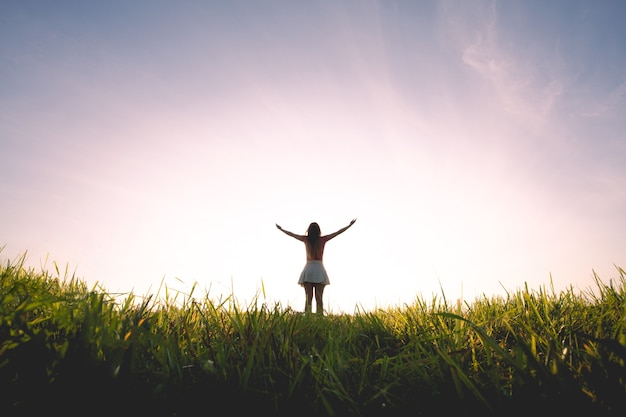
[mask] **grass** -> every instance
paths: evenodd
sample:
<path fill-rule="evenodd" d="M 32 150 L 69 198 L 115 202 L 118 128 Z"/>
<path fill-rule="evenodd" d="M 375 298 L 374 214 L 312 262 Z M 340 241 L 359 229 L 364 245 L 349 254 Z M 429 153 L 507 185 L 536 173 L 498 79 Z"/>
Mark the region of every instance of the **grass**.
<path fill-rule="evenodd" d="M 263 413 L 272 416 L 396 416 L 469 415 L 494 416 L 584 414 L 599 416 L 622 416 L 626 411 L 626 273 L 618 267 L 619 279 L 606 285 L 596 276 L 598 294 L 526 288 L 503 297 L 481 297 L 470 304 L 450 306 L 438 299 L 371 312 L 322 316 L 296 312 L 291 309 L 254 303 L 241 308 L 233 297 L 222 300 L 167 293 L 164 301 L 129 294 L 123 299 L 109 294 L 101 287 L 89 288 L 81 280 L 55 269 L 56 274 L 25 268 L 19 259 L 0 266 L 0 406 L 4 416 L 61 412 L 65 415 L 126 415 L 183 416 Z"/>

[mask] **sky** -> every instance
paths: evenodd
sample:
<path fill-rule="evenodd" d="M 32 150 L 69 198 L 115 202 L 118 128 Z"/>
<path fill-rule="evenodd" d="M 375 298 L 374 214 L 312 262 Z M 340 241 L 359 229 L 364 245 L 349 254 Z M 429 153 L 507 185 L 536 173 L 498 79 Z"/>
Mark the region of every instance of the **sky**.
<path fill-rule="evenodd" d="M 304 244 L 280 232 L 275 225 L 302 235 L 313 221 L 328 235 L 357 219 L 355 225 L 326 245 L 324 261 L 331 283 L 323 293 L 327 312 L 346 313 L 412 305 L 416 300 L 458 302 L 511 294 L 523 289 L 586 292 L 620 278 L 619 268 L 626 268 L 626 40 L 626 1 L 364 1 L 110 1 L 106 2 L 3 0 L 0 4 L 0 256 L 4 264 L 23 257 L 26 267 L 72 276 L 116 294 L 187 296 L 235 301 L 245 307 L 257 302 L 302 311 L 305 291 L 296 283 L 305 262 Z"/>

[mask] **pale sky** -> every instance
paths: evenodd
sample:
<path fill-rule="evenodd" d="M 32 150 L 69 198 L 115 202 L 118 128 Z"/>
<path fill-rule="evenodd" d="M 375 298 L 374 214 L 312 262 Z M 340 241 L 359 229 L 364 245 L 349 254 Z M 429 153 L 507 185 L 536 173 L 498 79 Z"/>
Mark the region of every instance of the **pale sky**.
<path fill-rule="evenodd" d="M 318 222 L 326 235 L 357 219 L 353 227 L 327 244 L 324 261 L 331 281 L 324 294 L 327 311 L 342 312 L 399 306 L 444 295 L 449 302 L 501 295 L 526 287 L 584 291 L 595 289 L 594 271 L 606 284 L 619 277 L 618 268 L 626 265 L 626 1 L 231 1 L 51 1 L 3 0 L 0 4 L 0 196 L 0 259 L 5 263 L 25 253 L 27 266 L 54 271 L 53 261 L 91 286 L 98 283 L 112 293 L 155 294 L 162 282 L 172 291 L 187 291 L 195 284 L 195 298 L 233 296 L 242 306 L 254 299 L 302 311 L 305 291 L 296 283 L 305 261 L 304 245 L 277 230 L 274 224 L 303 235 L 311 221 Z"/>

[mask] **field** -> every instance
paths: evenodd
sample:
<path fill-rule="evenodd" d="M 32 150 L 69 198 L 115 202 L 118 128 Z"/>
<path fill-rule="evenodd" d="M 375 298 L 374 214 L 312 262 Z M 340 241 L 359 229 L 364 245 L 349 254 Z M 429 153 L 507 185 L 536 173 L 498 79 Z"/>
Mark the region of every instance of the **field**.
<path fill-rule="evenodd" d="M 626 416 L 626 273 L 618 267 L 619 280 L 606 283 L 596 276 L 597 291 L 586 293 L 526 288 L 503 297 L 482 297 L 470 303 L 448 305 L 444 297 L 383 310 L 336 315 L 303 314 L 277 305 L 252 304 L 240 307 L 234 296 L 220 301 L 165 291 L 165 299 L 127 294 L 122 298 L 107 293 L 102 287 L 88 288 L 84 282 L 66 274 L 28 269 L 18 260 L 0 265 L 0 408 L 3 416 L 22 416 L 34 414 L 184 416 L 212 415 L 329 416 L 498 416 L 554 415 Z"/>

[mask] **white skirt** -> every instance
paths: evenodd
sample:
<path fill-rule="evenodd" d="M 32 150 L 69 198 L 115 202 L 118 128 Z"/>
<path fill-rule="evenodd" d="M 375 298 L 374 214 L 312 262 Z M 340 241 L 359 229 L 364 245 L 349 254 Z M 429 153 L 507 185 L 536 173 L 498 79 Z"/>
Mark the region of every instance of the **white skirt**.
<path fill-rule="evenodd" d="M 309 260 L 306 264 L 301 273 L 298 282 L 298 284 L 303 286 L 305 282 L 314 283 L 319 283 L 327 285 L 330 284 L 329 278 L 326 271 L 322 261 L 318 260 Z"/>

